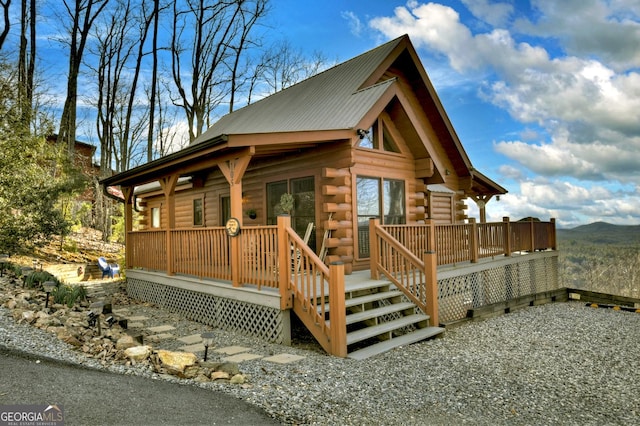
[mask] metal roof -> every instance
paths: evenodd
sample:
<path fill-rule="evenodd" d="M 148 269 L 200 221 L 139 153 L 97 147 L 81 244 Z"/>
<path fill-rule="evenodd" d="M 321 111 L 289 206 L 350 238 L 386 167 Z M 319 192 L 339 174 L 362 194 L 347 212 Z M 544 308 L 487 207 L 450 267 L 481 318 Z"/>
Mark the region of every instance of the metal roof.
<path fill-rule="evenodd" d="M 384 92 L 396 80 L 390 79 L 368 87 L 360 87 L 406 36 L 403 36 L 283 90 L 229 114 L 223 117 L 193 142 L 195 144 L 223 135 L 328 130 L 341 130 L 354 128 Z"/>

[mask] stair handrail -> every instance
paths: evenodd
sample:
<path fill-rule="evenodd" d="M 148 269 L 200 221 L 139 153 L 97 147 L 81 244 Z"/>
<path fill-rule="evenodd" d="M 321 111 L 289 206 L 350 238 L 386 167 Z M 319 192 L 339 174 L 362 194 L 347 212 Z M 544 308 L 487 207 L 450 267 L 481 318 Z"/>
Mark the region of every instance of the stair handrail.
<path fill-rule="evenodd" d="M 344 264 L 336 263 L 326 266 L 322 261 L 295 231 L 291 226 L 290 216 L 286 215 L 278 216 L 278 236 L 279 252 L 278 267 L 279 282 L 282 304 L 282 309 L 291 308 L 320 344 L 327 352 L 335 356 L 346 357 L 347 353 L 346 336 L 346 314 L 344 288 Z M 327 313 L 325 301 L 328 297 L 331 313 L 330 323 L 326 321 Z"/>
<path fill-rule="evenodd" d="M 412 302 L 424 313 L 430 316 L 433 323 L 438 325 L 438 319 L 436 257 L 434 252 L 426 252 L 424 261 L 420 259 L 380 226 L 380 220 L 372 217 L 369 224 L 370 232 L 370 267 L 372 279 L 380 279 L 380 272 L 395 285 Z"/>

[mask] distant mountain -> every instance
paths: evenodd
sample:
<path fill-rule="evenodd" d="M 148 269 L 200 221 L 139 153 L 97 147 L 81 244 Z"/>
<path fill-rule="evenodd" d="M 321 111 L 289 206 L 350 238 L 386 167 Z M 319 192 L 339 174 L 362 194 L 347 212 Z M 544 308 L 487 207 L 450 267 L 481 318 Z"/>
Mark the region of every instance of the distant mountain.
<path fill-rule="evenodd" d="M 588 242 L 595 244 L 618 244 L 629 245 L 640 244 L 640 225 L 616 225 L 604 222 L 597 222 L 587 225 L 583 225 L 570 229 L 557 229 L 557 237 L 559 241 L 571 241 L 569 240 Z"/>

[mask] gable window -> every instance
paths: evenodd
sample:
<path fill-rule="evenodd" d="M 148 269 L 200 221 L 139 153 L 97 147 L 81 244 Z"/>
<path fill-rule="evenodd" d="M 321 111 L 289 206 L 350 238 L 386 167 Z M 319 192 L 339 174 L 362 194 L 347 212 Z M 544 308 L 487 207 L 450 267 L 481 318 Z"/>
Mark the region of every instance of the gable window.
<path fill-rule="evenodd" d="M 193 198 L 193 226 L 204 226 L 204 202 L 203 197 Z"/>
<path fill-rule="evenodd" d="M 357 147 L 396 153 L 399 153 L 400 151 L 388 127 L 393 125 L 386 120 L 379 118 L 369 129 L 361 133 L 360 140 Z"/>
<path fill-rule="evenodd" d="M 161 216 L 160 211 L 161 213 L 160 207 L 152 207 L 151 210 L 151 228 L 160 228 L 161 226 Z"/>
<path fill-rule="evenodd" d="M 284 193 L 290 193 L 294 198 L 294 204 L 293 209 L 290 213 L 292 227 L 301 238 L 305 235 L 308 225 L 315 222 L 315 186 L 314 177 L 312 176 L 268 183 L 266 187 L 267 191 L 267 224 L 272 225 L 277 223 L 277 216 L 286 213 L 280 206 L 280 199 Z M 312 232 L 308 243 L 309 247 L 315 250 L 316 241 L 314 232 Z"/>
<path fill-rule="evenodd" d="M 401 180 L 387 179 L 375 177 L 363 177 L 359 176 L 356 181 L 356 185 L 358 228 L 358 253 L 360 258 L 364 258 L 369 257 L 369 218 L 378 218 L 384 224 L 404 224 L 406 220 L 405 182 Z"/>

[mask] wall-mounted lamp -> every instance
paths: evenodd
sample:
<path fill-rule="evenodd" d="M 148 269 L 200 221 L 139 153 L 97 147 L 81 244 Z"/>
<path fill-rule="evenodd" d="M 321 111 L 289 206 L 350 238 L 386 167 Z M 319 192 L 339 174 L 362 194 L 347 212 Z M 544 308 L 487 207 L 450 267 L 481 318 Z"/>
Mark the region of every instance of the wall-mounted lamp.
<path fill-rule="evenodd" d="M 496 197 L 496 201 L 500 201 L 500 195 L 497 195 Z"/>
<path fill-rule="evenodd" d="M 360 139 L 363 139 L 368 135 L 369 131 L 360 128 L 356 131 Z"/>
<path fill-rule="evenodd" d="M 452 172 L 448 169 L 445 169 L 445 175 L 449 176 L 451 173 Z"/>

